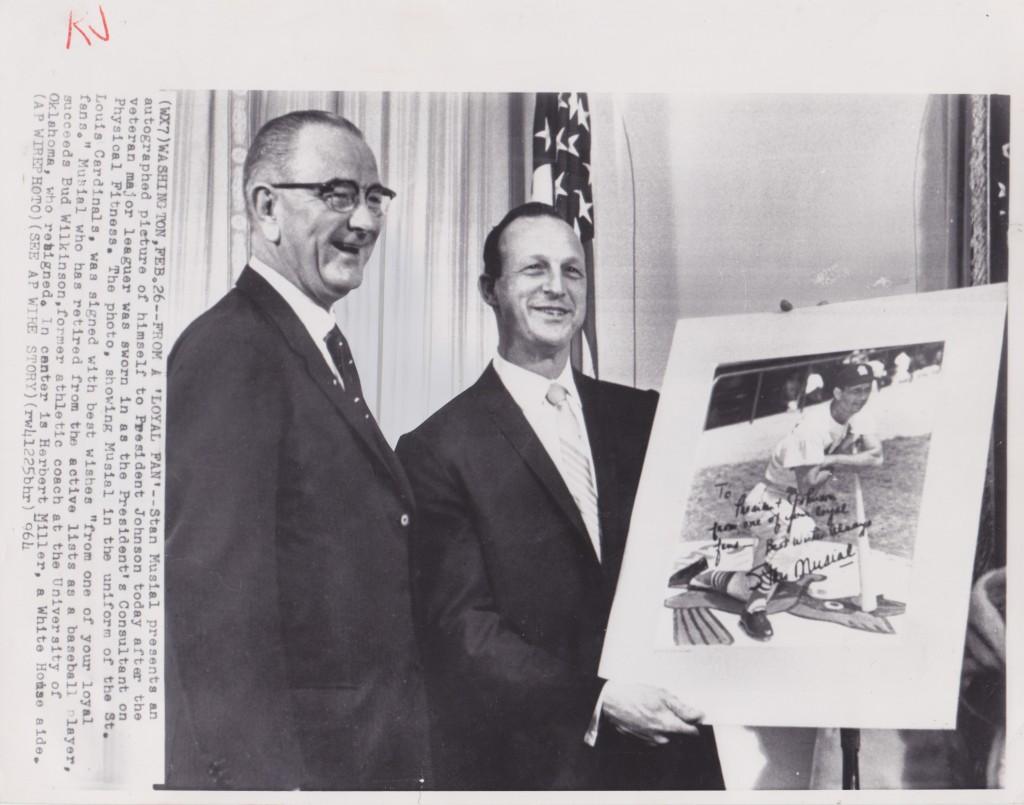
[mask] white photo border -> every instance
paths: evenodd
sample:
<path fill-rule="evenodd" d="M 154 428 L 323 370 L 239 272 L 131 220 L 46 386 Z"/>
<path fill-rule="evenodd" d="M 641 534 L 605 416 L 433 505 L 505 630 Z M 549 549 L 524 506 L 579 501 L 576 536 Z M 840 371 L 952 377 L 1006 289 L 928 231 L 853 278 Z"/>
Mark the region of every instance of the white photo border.
<path fill-rule="evenodd" d="M 990 439 L 1005 312 L 1005 284 L 823 306 L 781 313 L 680 320 L 677 325 L 635 507 L 600 669 L 602 677 L 662 685 L 705 713 L 705 722 L 716 725 L 954 729 L 961 662 L 980 505 Z M 945 341 L 942 373 L 919 516 L 908 608 L 901 640 L 851 646 L 703 646 L 658 650 L 653 625 L 663 607 L 665 580 L 696 469 L 694 456 L 703 430 L 716 367 L 725 363 L 934 341 Z"/>

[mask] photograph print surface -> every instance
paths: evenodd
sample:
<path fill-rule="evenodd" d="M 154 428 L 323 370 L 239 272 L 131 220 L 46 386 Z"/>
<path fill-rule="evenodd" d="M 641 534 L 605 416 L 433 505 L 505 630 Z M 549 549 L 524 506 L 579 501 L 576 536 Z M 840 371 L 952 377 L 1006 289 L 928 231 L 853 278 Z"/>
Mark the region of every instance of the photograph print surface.
<path fill-rule="evenodd" d="M 841 639 L 853 631 L 892 640 L 899 635 L 905 612 L 931 431 L 931 416 L 941 378 L 943 342 L 932 342 L 724 364 L 716 368 L 704 429 L 698 444 L 697 465 L 667 582 L 665 606 L 670 616 L 659 625 L 661 646 L 789 644 Z"/>

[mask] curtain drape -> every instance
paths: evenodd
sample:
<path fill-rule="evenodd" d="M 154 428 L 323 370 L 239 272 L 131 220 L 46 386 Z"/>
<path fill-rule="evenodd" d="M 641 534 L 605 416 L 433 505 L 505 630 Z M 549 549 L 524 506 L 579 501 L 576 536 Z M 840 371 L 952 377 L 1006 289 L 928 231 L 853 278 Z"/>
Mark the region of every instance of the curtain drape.
<path fill-rule="evenodd" d="M 244 243 L 234 243 L 238 236 L 245 237 L 244 215 L 240 187 L 236 199 L 232 184 L 233 173 L 240 175 L 244 152 L 238 158 L 233 151 L 248 140 L 244 132 L 239 132 L 231 111 L 242 103 L 239 93 L 183 92 L 177 98 L 171 185 L 172 191 L 169 227 L 171 245 L 168 266 L 167 334 L 171 342 L 193 318 L 208 307 L 228 289 L 240 268 L 232 258 L 233 250 L 244 251 Z M 241 230 L 236 229 L 236 238 L 232 238 L 232 223 L 238 213 L 243 213 Z"/>
<path fill-rule="evenodd" d="M 170 224 L 173 234 L 168 323 L 171 338 L 228 290 L 248 257 L 249 243 L 241 185 L 242 166 L 251 137 L 269 119 L 293 110 L 315 108 L 341 113 L 360 127 L 377 158 L 383 181 L 398 192 L 361 287 L 334 307 L 335 314 L 353 349 L 368 402 L 392 443 L 477 378 L 497 346 L 492 314 L 480 300 L 476 288 L 484 236 L 492 225 L 523 196 L 523 96 L 504 94 L 294 92 L 290 91 L 198 92 L 179 92 L 173 183 L 175 193 Z"/>
<path fill-rule="evenodd" d="M 916 166 L 916 222 L 917 291 L 926 291 L 1004 281 L 1007 276 L 1007 242 L 1009 183 L 1009 96 L 967 95 L 934 95 L 929 97 L 922 123 Z"/>

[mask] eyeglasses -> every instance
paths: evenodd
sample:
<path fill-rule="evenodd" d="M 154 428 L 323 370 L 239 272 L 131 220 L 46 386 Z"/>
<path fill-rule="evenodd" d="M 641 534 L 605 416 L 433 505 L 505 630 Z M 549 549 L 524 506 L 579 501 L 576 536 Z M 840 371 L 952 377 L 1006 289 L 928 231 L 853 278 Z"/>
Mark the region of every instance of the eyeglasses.
<path fill-rule="evenodd" d="M 337 179 L 322 183 L 279 183 L 269 185 L 277 189 L 307 189 L 316 191 L 332 211 L 340 213 L 352 212 L 358 206 L 360 195 L 360 187 L 354 182 Z M 391 201 L 397 195 L 394 191 L 380 185 L 373 185 L 363 191 L 366 207 L 374 216 L 381 217 L 386 214 Z"/>

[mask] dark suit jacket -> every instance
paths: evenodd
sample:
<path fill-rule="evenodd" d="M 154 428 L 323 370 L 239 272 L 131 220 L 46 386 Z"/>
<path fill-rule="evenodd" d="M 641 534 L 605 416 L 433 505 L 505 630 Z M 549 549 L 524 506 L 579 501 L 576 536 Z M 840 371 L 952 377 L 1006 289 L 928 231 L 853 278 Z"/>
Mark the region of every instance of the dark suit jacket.
<path fill-rule="evenodd" d="M 168 385 L 166 584 L 167 706 L 167 782 L 170 787 L 281 789 L 418 787 L 426 756 L 426 713 L 410 607 L 408 551 L 412 497 L 404 472 L 371 418 L 342 391 L 306 329 L 277 291 L 248 267 L 230 293 L 186 329 L 170 355 Z"/>
<path fill-rule="evenodd" d="M 722 787 L 714 746 L 703 739 L 680 739 L 672 750 L 652 749 L 603 723 L 596 751 L 583 742 L 603 682 L 596 672 L 658 394 L 575 376 L 596 469 L 603 561 L 598 561 L 576 505 L 552 460 L 491 366 L 477 382 L 400 441 L 397 450 L 414 487 L 419 515 L 413 543 L 414 595 L 433 716 L 435 766 L 441 788 L 609 788 Z"/>

